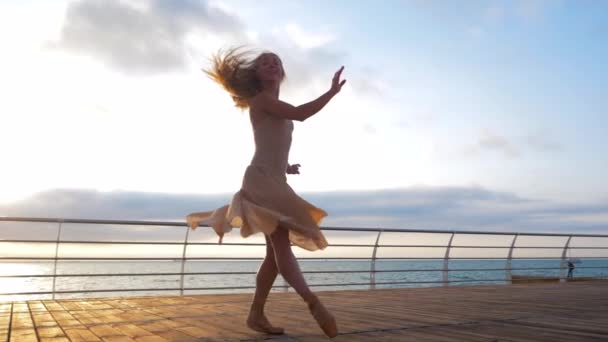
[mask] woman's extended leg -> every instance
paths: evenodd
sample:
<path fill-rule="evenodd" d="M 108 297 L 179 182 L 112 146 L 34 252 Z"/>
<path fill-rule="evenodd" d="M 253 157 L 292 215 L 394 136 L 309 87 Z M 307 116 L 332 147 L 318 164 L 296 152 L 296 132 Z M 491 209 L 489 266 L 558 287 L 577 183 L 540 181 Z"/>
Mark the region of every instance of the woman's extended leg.
<path fill-rule="evenodd" d="M 274 334 L 282 334 L 284 330 L 278 327 L 273 327 L 264 315 L 264 307 L 268 296 L 278 273 L 278 269 L 276 264 L 274 252 L 270 239 L 266 235 L 266 256 L 259 269 L 256 278 L 256 287 L 254 296 L 249 315 L 247 320 L 247 324 L 251 329 L 262 332 Z"/>
<path fill-rule="evenodd" d="M 276 264 L 282 276 L 307 303 L 313 302 L 316 300 L 316 296 L 310 290 L 302 274 L 296 258 L 291 249 L 291 244 L 289 238 L 289 233 L 287 229 L 279 226 L 270 236 L 271 241 L 275 255 Z"/>
<path fill-rule="evenodd" d="M 266 255 L 258 271 L 256 278 L 256 288 L 251 310 L 256 310 L 260 313 L 264 313 L 264 306 L 273 284 L 278 274 L 278 270 L 275 259 L 274 250 L 268 236 L 265 235 L 266 241 Z"/>
<path fill-rule="evenodd" d="M 337 327 L 334 317 L 325 308 L 316 296 L 309 288 L 300 270 L 299 265 L 291 248 L 291 244 L 289 238 L 289 230 L 280 226 L 270 235 L 270 238 L 274 251 L 278 269 L 283 277 L 305 301 L 314 317 L 327 336 L 332 337 L 337 336 Z"/>

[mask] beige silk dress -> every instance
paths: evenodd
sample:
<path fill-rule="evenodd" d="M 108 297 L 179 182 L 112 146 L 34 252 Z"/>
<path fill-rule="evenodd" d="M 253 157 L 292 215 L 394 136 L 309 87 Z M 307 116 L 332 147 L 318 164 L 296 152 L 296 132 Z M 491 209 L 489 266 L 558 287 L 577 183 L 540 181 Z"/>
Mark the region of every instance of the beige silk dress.
<path fill-rule="evenodd" d="M 224 234 L 231 231 L 233 227 L 238 227 L 243 238 L 258 232 L 270 234 L 280 226 L 289 230 L 289 239 L 295 245 L 307 250 L 312 251 L 326 248 L 328 243 L 319 227 L 320 222 L 328 214 L 323 210 L 316 207 L 298 196 L 287 183 L 286 172 L 293 128 L 293 122 L 287 119 L 277 118 L 266 114 L 254 124 L 252 123 L 255 143 L 255 154 L 245 172 L 240 190 L 234 194 L 229 204 L 212 211 L 189 214 L 186 219 L 189 227 L 195 230 L 200 224 L 212 227 L 218 235 L 220 244 Z"/>

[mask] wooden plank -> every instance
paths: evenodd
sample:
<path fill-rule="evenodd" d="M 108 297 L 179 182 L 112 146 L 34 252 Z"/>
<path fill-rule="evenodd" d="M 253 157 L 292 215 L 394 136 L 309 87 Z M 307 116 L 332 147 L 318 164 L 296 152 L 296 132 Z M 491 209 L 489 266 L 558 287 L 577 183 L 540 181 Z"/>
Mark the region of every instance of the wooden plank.
<path fill-rule="evenodd" d="M 4 313 L 0 313 L 0 341 L 6 341 L 8 338 L 8 334 L 11 317 L 10 310 L 10 303 L 8 304 L 9 308 L 9 311 Z"/>
<path fill-rule="evenodd" d="M 96 335 L 89 330 L 85 328 L 68 328 L 70 329 L 65 329 L 65 332 L 68 336 L 71 341 L 76 342 L 90 342 L 101 341 Z"/>
<path fill-rule="evenodd" d="M 169 341 L 159 336 L 144 336 L 134 339 L 138 342 L 166 342 Z"/>
<path fill-rule="evenodd" d="M 41 337 L 40 342 L 72 342 L 66 337 L 55 337 L 51 338 L 42 338 Z"/>
<path fill-rule="evenodd" d="M 153 336 L 154 334 L 134 324 L 121 324 L 117 325 L 114 325 L 114 329 L 118 330 L 127 336 L 133 339 L 146 336 Z"/>
<path fill-rule="evenodd" d="M 22 331 L 18 331 L 11 334 L 10 342 L 38 342 L 38 339 L 35 333 Z"/>
<path fill-rule="evenodd" d="M 133 339 L 123 335 L 124 336 L 109 336 L 102 339 L 105 342 L 135 342 L 137 341 Z"/>
<path fill-rule="evenodd" d="M 341 334 L 334 341 L 401 341 L 405 340 L 426 341 L 490 341 L 494 340 L 525 341 L 555 341 L 608 340 L 608 282 L 576 282 L 563 284 L 555 283 L 500 286 L 472 286 L 320 292 L 319 296 L 336 317 Z M 239 340 L 316 341 L 327 340 L 312 317 L 303 301 L 294 293 L 272 292 L 266 307 L 267 316 L 274 325 L 285 327 L 287 334 L 283 336 L 269 336 L 249 330 L 245 324 L 252 294 L 234 294 L 114 298 L 19 302 L 14 303 L 11 325 L 10 303 L 0 303 L 0 341 L 11 333 L 10 341 L 23 341 L 36 340 L 36 330 L 42 341 L 138 341 L 149 342 L 172 341 Z"/>
<path fill-rule="evenodd" d="M 37 327 L 37 331 L 40 338 L 49 338 L 66 337 L 65 333 L 63 331 L 60 327 L 56 326 L 54 327 Z"/>
<path fill-rule="evenodd" d="M 116 329 L 112 326 L 107 324 L 103 324 L 101 325 L 95 325 L 90 327 L 89 330 L 97 336 L 102 339 L 112 336 L 127 336 L 119 330 Z"/>
<path fill-rule="evenodd" d="M 171 331 L 159 332 L 157 335 L 169 341 L 190 342 L 199 342 L 202 340 L 200 339 L 181 332 L 174 330 L 169 330 Z"/>
<path fill-rule="evenodd" d="M 30 315 L 27 303 L 16 303 L 14 306 L 10 329 L 10 341 L 17 341 L 21 342 L 30 341 L 38 341 L 38 337 L 37 337 L 33 322 Z"/>

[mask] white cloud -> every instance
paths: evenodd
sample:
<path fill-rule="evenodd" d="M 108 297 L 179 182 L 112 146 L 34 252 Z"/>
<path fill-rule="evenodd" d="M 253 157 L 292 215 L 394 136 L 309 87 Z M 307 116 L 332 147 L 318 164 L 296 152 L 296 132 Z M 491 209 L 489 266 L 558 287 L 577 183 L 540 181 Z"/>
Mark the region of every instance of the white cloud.
<path fill-rule="evenodd" d="M 504 18 L 506 14 L 506 10 L 503 3 L 502 2 L 494 1 L 483 11 L 483 18 L 488 22 L 494 23 L 499 22 Z"/>
<path fill-rule="evenodd" d="M 145 3 L 144 7 L 132 7 L 141 3 L 104 3 L 89 0 L 72 4 L 72 14 L 54 11 L 55 17 L 28 42 L 28 47 L 15 52 L 15 63 L 1 66 L 5 81 L 0 86 L 9 96 L 0 103 L 0 113 L 11 113 L 3 123 L 8 128 L 0 138 L 1 146 L 16 146 L 4 151 L 3 157 L 8 161 L 0 172 L 0 203 L 21 199 L 34 192 L 52 188 L 93 188 L 106 191 L 115 190 L 152 191 L 182 193 L 216 193 L 238 188 L 245 168 L 254 150 L 247 114 L 235 111 L 228 95 L 204 76 L 193 57 L 181 72 L 164 73 L 166 60 L 154 61 L 142 67 L 136 76 L 124 70 L 134 60 L 132 54 L 112 56 L 120 59 L 108 69 L 106 58 L 115 53 L 115 49 L 145 33 L 148 24 L 156 21 L 164 26 L 158 29 L 164 31 L 176 24 L 169 18 L 168 9 L 154 9 L 160 18 L 150 15 L 152 3 Z M 346 126 L 344 117 L 357 112 L 348 87 L 324 111 L 322 116 L 296 129 L 293 159 L 304 163 L 303 171 L 310 175 L 298 184 L 305 189 L 324 189 L 347 188 L 353 184 L 367 188 L 377 186 L 377 180 L 360 178 L 378 163 L 382 156 L 369 149 L 370 143 L 358 138 L 362 123 L 351 118 Z M 346 56 L 330 47 L 292 48 L 286 30 L 276 36 L 260 33 L 260 45 L 279 50 L 285 61 L 292 91 L 285 89 L 286 99 L 295 104 L 310 100 L 329 87 L 331 76 Z M 44 43 L 67 27 L 74 20 L 84 20 L 95 35 L 104 16 L 113 11 L 121 13 L 117 18 L 142 17 L 143 23 L 132 31 L 127 30 L 125 20 L 117 22 L 117 31 L 125 31 L 124 41 L 102 43 L 99 48 L 105 51 L 88 50 L 90 45 L 78 45 L 77 49 L 41 49 Z M 330 153 L 339 153 L 353 160 L 365 158 L 368 162 L 344 177 L 334 164 L 327 174 L 327 163 L 335 163 Z M 200 47 L 212 38 L 203 38 L 191 30 L 178 30 L 183 40 L 180 46 Z M 333 150 L 327 149 L 327 141 L 335 137 L 335 126 L 345 130 L 340 134 L 341 144 L 333 144 Z M 354 140 L 361 148 L 352 151 L 346 144 Z M 228 42 L 217 39 L 211 46 L 216 47 Z M 384 176 L 382 185 L 389 185 L 390 179 Z M 59 40 L 60 44 L 68 42 L 63 35 Z M 323 174 L 322 180 L 315 180 L 319 172 Z M 366 107 L 359 103 L 356 109 L 361 110 Z M 203 56 L 200 50 L 193 55 Z"/>
<path fill-rule="evenodd" d="M 479 38 L 483 36 L 484 36 L 485 32 L 483 28 L 479 26 L 472 26 L 467 29 L 467 31 L 472 37 Z"/>
<path fill-rule="evenodd" d="M 535 20 L 539 20 L 548 9 L 549 8 L 561 2 L 560 0 L 526 0 L 524 1 L 520 1 L 516 3 L 515 13 L 520 16 L 520 17 L 530 21 Z"/>
<path fill-rule="evenodd" d="M 165 72 L 184 67 L 188 61 L 187 35 L 194 32 L 203 36 L 216 35 L 237 39 L 243 37 L 243 25 L 238 17 L 227 13 L 217 7 L 211 7 L 204 1 L 187 0 L 173 1 L 152 0 L 143 2 L 129 2 L 114 0 L 84 0 L 72 3 L 68 6 L 59 41 L 54 46 L 73 52 L 91 56 L 110 66 L 127 73 L 144 73 Z"/>
<path fill-rule="evenodd" d="M 285 31 L 291 40 L 300 47 L 305 49 L 322 47 L 332 42 L 336 39 L 335 35 L 327 33 L 315 33 L 306 31 L 298 25 L 292 23 L 285 26 Z"/>
<path fill-rule="evenodd" d="M 484 4 L 488 4 L 482 12 L 482 17 L 485 22 L 489 24 L 494 24 L 501 23 L 510 17 L 513 17 L 519 20 L 524 20 L 531 21 L 540 19 L 547 10 L 554 6 L 558 5 L 561 1 L 557 0 L 517 0 L 509 2 L 495 1 L 484 2 Z"/>
<path fill-rule="evenodd" d="M 506 157 L 511 158 L 515 158 L 520 156 L 519 150 L 508 140 L 504 137 L 491 132 L 488 130 L 483 130 L 477 142 L 473 145 L 465 148 L 465 154 L 472 155 L 478 155 L 486 152 L 487 151 L 494 151 L 499 153 Z"/>
<path fill-rule="evenodd" d="M 328 211 L 329 215 L 322 226 L 371 227 L 421 229 L 539 232 L 607 233 L 608 209 L 604 202 L 595 202 L 572 204 L 524 198 L 511 193 L 493 191 L 477 187 L 414 187 L 405 189 L 362 191 L 302 193 L 303 198 Z M 102 192 L 87 190 L 55 190 L 37 194 L 25 200 L 0 206 L 0 215 L 43 217 L 104 219 L 183 220 L 186 214 L 195 211 L 212 210 L 228 202 L 232 194 L 204 195 L 185 195 L 162 193 L 120 192 Z"/>
<path fill-rule="evenodd" d="M 481 133 L 477 142 L 464 148 L 465 155 L 478 156 L 492 152 L 497 152 L 510 159 L 521 157 L 526 152 L 534 151 L 541 152 L 559 152 L 563 150 L 563 146 L 549 137 L 547 133 L 539 132 L 531 133 L 517 138 L 509 139 L 501 135 L 495 133 L 485 128 Z"/>
<path fill-rule="evenodd" d="M 551 140 L 543 134 L 538 133 L 536 134 L 531 134 L 524 138 L 528 146 L 534 149 L 541 151 L 563 151 L 563 146 L 559 143 Z"/>

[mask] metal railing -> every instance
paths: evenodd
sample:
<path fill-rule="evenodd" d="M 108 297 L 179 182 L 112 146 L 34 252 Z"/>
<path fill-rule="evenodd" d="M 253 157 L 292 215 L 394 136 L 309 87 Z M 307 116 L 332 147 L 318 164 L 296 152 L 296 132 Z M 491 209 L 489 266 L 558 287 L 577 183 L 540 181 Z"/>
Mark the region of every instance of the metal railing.
<path fill-rule="evenodd" d="M 215 242 L 193 240 L 191 231 L 184 222 L 68 219 L 11 217 L 0 217 L 0 297 L 45 295 L 53 298 L 57 295 L 67 296 L 79 294 L 169 292 L 181 293 L 197 291 L 250 290 L 255 285 L 221 286 L 188 286 L 186 277 L 203 276 L 251 276 L 251 281 L 256 271 L 187 271 L 188 264 L 205 261 L 260 260 L 263 256 L 230 255 L 226 256 L 199 256 L 192 250 L 199 246 L 214 246 Z M 322 227 L 326 234 L 351 233 L 350 238 L 369 239 L 370 243 L 333 243 L 326 249 L 300 258 L 300 262 L 315 261 L 353 261 L 359 265 L 368 264 L 369 269 L 329 269 L 303 270 L 306 275 L 350 276 L 347 281 L 310 283 L 310 287 L 383 287 L 507 283 L 511 283 L 514 271 L 528 273 L 526 280 L 546 280 L 548 272 L 559 272 L 557 278 L 561 283 L 567 280 L 568 261 L 572 259 L 594 261 L 588 265 L 575 267 L 578 272 L 588 273 L 586 278 L 599 279 L 607 278 L 603 270 L 608 270 L 608 235 L 590 234 L 566 234 L 396 229 Z M 183 230 L 183 238 L 162 240 L 140 241 L 93 239 L 71 239 L 66 236 L 66 225 L 74 231 L 89 225 L 102 227 L 118 226 L 122 229 L 160 227 Z M 71 262 L 92 262 L 115 261 L 130 262 L 149 261 L 179 263 L 179 272 L 58 272 L 58 266 Z M 58 284 L 71 278 L 101 278 L 149 277 L 156 280 L 168 278 L 179 285 L 171 287 L 139 287 L 58 289 Z M 175 252 L 168 256 L 130 256 L 112 254 L 111 247 L 126 246 L 136 249 L 140 246 L 176 246 Z M 52 262 L 51 271 L 45 274 L 11 274 L 2 269 L 10 262 L 17 266 L 24 262 L 42 263 Z M 10 229 L 10 224 L 25 224 L 33 226 L 45 223 L 47 232 L 56 229 L 52 238 L 37 237 L 13 238 L 7 236 L 8 230 L 13 235 L 29 235 L 23 232 L 16 234 L 17 229 Z M 8 279 L 49 279 L 53 280 L 46 289 L 20 290 L 5 284 Z M 412 279 L 398 279 L 394 277 L 378 282 L 377 275 L 404 275 L 416 273 L 435 274 L 440 272 L 441 278 L 430 276 Z M 33 245 L 52 246 L 50 253 L 29 254 L 27 248 Z M 504 261 L 504 267 L 476 267 L 475 262 L 479 263 L 485 260 Z M 224 242 L 221 246 L 264 246 L 264 243 Z M 87 256 L 88 248 L 103 246 L 102 256 Z M 327 252 L 346 247 L 351 254 L 339 252 L 336 257 Z M 398 267 L 378 268 L 379 263 L 388 264 L 397 262 Z M 526 242 L 525 240 L 554 240 L 544 244 Z M 466 267 L 452 267 L 451 263 L 467 261 Z M 526 265 L 513 268 L 513 261 L 527 261 Z M 412 242 L 408 244 L 393 243 L 399 237 Z M 487 240 L 503 239 L 501 243 L 486 244 Z M 274 285 L 275 289 L 288 290 L 288 285 Z M 369 256 L 360 256 L 360 249 L 371 252 Z M 467 277 L 454 277 L 459 272 L 468 272 Z M 136 238 L 145 234 L 140 231 L 129 235 Z M 478 279 L 470 275 L 479 273 L 486 276 Z M 544 264 L 540 261 L 555 262 L 559 265 Z M 413 264 L 418 263 L 414 268 L 402 267 Z M 435 262 L 435 267 L 429 267 L 428 262 Z M 487 276 L 500 271 L 500 276 Z M 338 242 L 339 238 L 327 238 Z M 545 274 L 529 274 L 541 271 Z M 72 248 L 72 253 L 63 251 Z"/>

